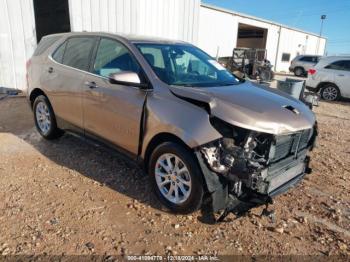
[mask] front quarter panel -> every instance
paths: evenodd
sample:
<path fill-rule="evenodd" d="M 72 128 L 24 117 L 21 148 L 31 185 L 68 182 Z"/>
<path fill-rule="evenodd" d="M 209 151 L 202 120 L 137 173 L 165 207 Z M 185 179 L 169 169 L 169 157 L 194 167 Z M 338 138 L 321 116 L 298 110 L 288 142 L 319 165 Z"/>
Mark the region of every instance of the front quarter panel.
<path fill-rule="evenodd" d="M 208 111 L 174 96 L 168 89 L 164 92 L 150 94 L 147 99 L 146 110 L 146 124 L 141 157 L 145 160 L 145 153 L 148 145 L 154 136 L 163 133 L 169 133 L 178 137 L 190 148 L 194 148 L 220 138 L 222 137 L 220 133 L 213 128 L 209 120 L 209 116 Z"/>

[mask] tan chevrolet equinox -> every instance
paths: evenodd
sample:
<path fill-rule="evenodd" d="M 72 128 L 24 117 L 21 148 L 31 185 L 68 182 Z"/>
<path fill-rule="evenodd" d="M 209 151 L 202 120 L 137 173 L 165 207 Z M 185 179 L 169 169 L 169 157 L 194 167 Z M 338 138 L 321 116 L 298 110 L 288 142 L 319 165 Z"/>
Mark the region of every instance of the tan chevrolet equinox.
<path fill-rule="evenodd" d="M 33 110 L 35 123 L 39 133 L 46 139 L 53 139 L 62 134 L 63 130 L 76 133 L 104 143 L 121 151 L 144 167 L 150 178 L 155 192 L 162 203 L 173 212 L 188 213 L 197 210 L 205 199 L 213 212 L 230 212 L 240 214 L 255 206 L 270 203 L 273 197 L 296 185 L 310 170 L 308 152 L 313 148 L 317 133 L 316 117 L 303 103 L 273 89 L 257 85 L 234 76 L 203 51 L 186 42 L 100 33 L 69 33 L 46 36 L 42 39 L 32 58 L 27 62 L 28 98 Z"/>

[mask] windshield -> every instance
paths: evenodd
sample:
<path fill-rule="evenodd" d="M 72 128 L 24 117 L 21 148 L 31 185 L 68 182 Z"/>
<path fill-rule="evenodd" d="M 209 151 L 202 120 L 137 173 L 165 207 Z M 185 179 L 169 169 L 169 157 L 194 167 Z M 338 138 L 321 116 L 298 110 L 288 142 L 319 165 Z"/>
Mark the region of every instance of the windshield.
<path fill-rule="evenodd" d="M 135 44 L 156 74 L 162 81 L 170 85 L 201 87 L 232 85 L 240 83 L 240 80 L 229 72 L 222 66 L 212 58 L 199 49 L 191 45 L 171 44 Z"/>

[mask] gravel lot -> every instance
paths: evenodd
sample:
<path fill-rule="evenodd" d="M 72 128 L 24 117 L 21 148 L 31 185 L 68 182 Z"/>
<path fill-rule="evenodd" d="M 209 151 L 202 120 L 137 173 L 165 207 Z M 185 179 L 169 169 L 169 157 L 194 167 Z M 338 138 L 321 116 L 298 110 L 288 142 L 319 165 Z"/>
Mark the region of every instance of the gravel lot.
<path fill-rule="evenodd" d="M 216 225 L 202 223 L 200 212 L 188 216 L 172 215 L 163 210 L 155 197 L 151 192 L 147 177 L 139 170 L 116 153 L 99 146 L 86 142 L 80 138 L 66 134 L 58 140 L 51 142 L 43 140 L 35 130 L 31 111 L 23 97 L 0 99 L 0 254 L 36 254 L 65 255 L 78 254 L 156 254 L 161 255 L 168 254 L 187 255 L 191 254 L 304 255 L 341 255 L 348 259 L 350 252 L 350 105 L 346 102 L 329 103 L 321 102 L 319 107 L 315 109 L 319 123 L 320 133 L 318 140 L 318 146 L 312 153 L 312 163 L 313 173 L 305 178 L 301 184 L 284 195 L 277 197 L 274 206 L 276 213 L 276 222 L 272 223 L 267 217 L 260 217 L 262 208 L 254 208 L 249 215 L 236 220 L 231 215 L 227 222 Z"/>

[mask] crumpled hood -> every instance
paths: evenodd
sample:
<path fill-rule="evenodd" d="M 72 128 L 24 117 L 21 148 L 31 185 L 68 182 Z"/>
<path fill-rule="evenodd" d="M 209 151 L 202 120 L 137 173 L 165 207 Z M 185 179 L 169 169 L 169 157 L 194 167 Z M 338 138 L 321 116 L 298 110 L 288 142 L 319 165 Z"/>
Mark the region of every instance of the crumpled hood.
<path fill-rule="evenodd" d="M 211 115 L 231 124 L 237 126 L 248 129 L 277 135 L 289 133 L 312 128 L 316 121 L 314 113 L 304 104 L 300 101 L 293 98 L 292 97 L 277 90 L 265 87 L 247 81 L 238 85 L 215 87 L 198 88 L 192 87 L 183 87 L 171 86 L 170 90 L 178 97 L 188 98 L 208 103 L 211 110 Z"/>

